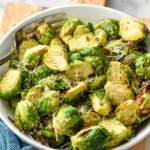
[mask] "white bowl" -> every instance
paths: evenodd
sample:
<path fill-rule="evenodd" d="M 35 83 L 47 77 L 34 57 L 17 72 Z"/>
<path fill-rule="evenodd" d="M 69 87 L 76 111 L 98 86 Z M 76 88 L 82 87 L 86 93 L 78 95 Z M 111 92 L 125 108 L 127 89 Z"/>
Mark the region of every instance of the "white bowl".
<path fill-rule="evenodd" d="M 36 14 L 28 18 L 21 22 L 10 31 L 2 40 L 0 44 L 0 58 L 1 58 L 11 51 L 9 51 L 9 50 L 11 46 L 13 38 L 13 33 L 14 33 L 19 29 L 31 22 L 35 21 L 39 19 L 50 15 L 53 14 L 61 12 L 65 12 L 66 13 L 68 18 L 70 18 L 74 17 L 80 19 L 85 22 L 90 22 L 95 23 L 105 18 L 114 18 L 119 20 L 123 17 L 128 15 L 126 14 L 116 10 L 104 7 L 97 6 L 91 5 L 70 5 L 72 6 L 66 5 L 68 6 L 64 6 L 52 8 L 49 9 Z M 7 102 L 0 99 L 0 116 L 1 118 L 4 122 L 20 139 L 41 150 L 51 150 L 54 148 L 50 148 L 45 146 L 30 138 L 24 134 L 19 131 L 11 122 L 8 118 L 8 117 L 13 118 L 13 112 L 9 106 Z M 112 150 L 124 150 L 129 148 L 136 144 L 145 138 L 149 133 L 150 135 L 150 119 L 149 119 L 141 125 L 137 132 L 136 136 L 129 141 L 120 145 L 117 147 Z M 4 65 L 0 67 L 0 74 L 1 76 L 6 72 L 8 68 L 8 64 L 4 64 Z"/>

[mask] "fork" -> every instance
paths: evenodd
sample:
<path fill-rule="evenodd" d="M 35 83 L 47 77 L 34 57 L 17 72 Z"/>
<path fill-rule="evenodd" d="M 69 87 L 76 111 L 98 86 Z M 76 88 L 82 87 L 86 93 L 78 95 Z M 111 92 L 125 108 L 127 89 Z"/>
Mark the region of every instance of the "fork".
<path fill-rule="evenodd" d="M 28 39 L 34 36 L 35 34 L 36 29 L 41 23 L 45 22 L 49 24 L 56 32 L 59 32 L 61 27 L 62 27 L 62 25 L 66 22 L 67 18 L 65 18 L 65 15 L 67 15 L 63 12 L 55 14 L 54 14 L 44 18 L 40 19 L 29 24 L 28 24 L 13 34 L 13 39 L 14 39 L 13 43 L 11 47 L 11 52 L 4 57 L 0 59 L 0 66 L 9 60 L 15 53 L 15 51 L 17 47 L 17 42 L 18 42 L 16 38 L 19 33 L 20 37 L 19 41 L 22 40 L 20 41 L 27 39 Z"/>

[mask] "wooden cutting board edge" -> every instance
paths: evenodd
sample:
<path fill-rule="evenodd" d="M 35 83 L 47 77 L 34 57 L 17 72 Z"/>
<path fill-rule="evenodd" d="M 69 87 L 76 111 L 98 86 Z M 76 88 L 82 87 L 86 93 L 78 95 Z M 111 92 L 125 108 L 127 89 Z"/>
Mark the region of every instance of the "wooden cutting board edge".
<path fill-rule="evenodd" d="M 5 7 L 3 15 L 3 19 L 0 28 L 0 38 L 4 36 L 11 28 L 14 25 L 18 22 L 22 20 L 30 15 L 31 15 L 37 12 L 44 10 L 46 8 L 39 6 L 35 6 L 27 4 L 10 3 L 8 3 Z M 146 150 L 146 138 L 131 148 L 127 150 Z M 93 0 L 92 3 L 93 4 L 99 5 L 103 5 L 104 7 L 106 0 L 101 0 L 103 1 L 97 0 Z M 142 21 L 150 28 L 150 19 L 141 18 L 137 18 Z M 91 4 L 91 1 L 89 0 L 83 0 L 83 3 L 89 4 L 89 3 Z"/>

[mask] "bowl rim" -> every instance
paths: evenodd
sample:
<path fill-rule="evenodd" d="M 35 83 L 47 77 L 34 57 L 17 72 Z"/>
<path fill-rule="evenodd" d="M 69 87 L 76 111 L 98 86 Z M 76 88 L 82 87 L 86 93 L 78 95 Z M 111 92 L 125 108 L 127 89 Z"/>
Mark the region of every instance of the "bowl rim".
<path fill-rule="evenodd" d="M 0 42 L 0 47 L 1 47 L 5 40 L 11 35 L 11 36 L 17 31 L 25 25 L 26 25 L 34 20 L 34 21 L 40 19 L 36 16 L 42 15 L 46 17 L 47 16 L 51 14 L 46 15 L 47 12 L 50 12 L 48 13 L 64 8 L 71 8 L 78 7 L 76 8 L 82 7 L 86 8 L 87 7 L 94 8 L 103 9 L 118 13 L 122 15 L 123 16 L 131 16 L 127 14 L 115 9 L 102 6 L 93 5 L 89 4 L 75 4 L 71 5 L 67 4 L 69 5 L 64 5 L 51 8 L 49 8 L 40 12 L 39 12 L 28 17 L 20 22 L 9 31 L 3 38 Z M 25 141 L 27 143 L 31 145 L 36 148 L 40 149 L 41 150 L 55 150 L 54 148 L 48 147 L 33 139 L 35 141 L 30 140 L 30 138 L 28 137 L 12 124 L 10 124 L 7 120 L 2 114 L 0 111 L 0 117 L 2 120 L 9 128 L 14 133 L 21 139 Z M 142 132 L 142 137 L 140 136 L 139 135 L 137 139 L 136 136 L 132 139 L 136 139 L 134 140 L 131 139 L 130 141 L 124 144 L 118 146 L 114 148 L 111 149 L 114 150 L 124 150 L 129 148 L 133 146 L 141 141 L 147 136 L 150 134 L 150 130 L 150 126 L 146 129 L 149 129 Z M 42 18 L 41 16 L 40 18 Z"/>

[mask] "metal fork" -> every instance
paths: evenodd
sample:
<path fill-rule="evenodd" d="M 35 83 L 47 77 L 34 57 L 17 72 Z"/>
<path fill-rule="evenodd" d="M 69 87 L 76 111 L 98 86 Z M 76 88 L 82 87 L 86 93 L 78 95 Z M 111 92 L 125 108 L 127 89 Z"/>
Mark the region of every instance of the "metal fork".
<path fill-rule="evenodd" d="M 17 42 L 18 44 L 17 38 L 16 38 L 19 33 L 20 36 L 19 41 L 22 41 L 26 39 L 29 39 L 35 35 L 36 28 L 42 23 L 45 22 L 49 24 L 57 33 L 58 31 L 59 33 L 60 29 L 67 19 L 65 17 L 65 13 L 64 12 L 55 14 L 49 16 L 33 22 L 27 25 L 20 29 L 15 33 L 14 32 L 13 38 L 14 36 L 13 40 L 14 38 L 13 44 L 11 48 L 11 52 L 7 55 L 1 59 L 0 60 L 0 65 L 1 65 L 8 61 L 15 53 L 15 51 L 17 47 Z"/>

